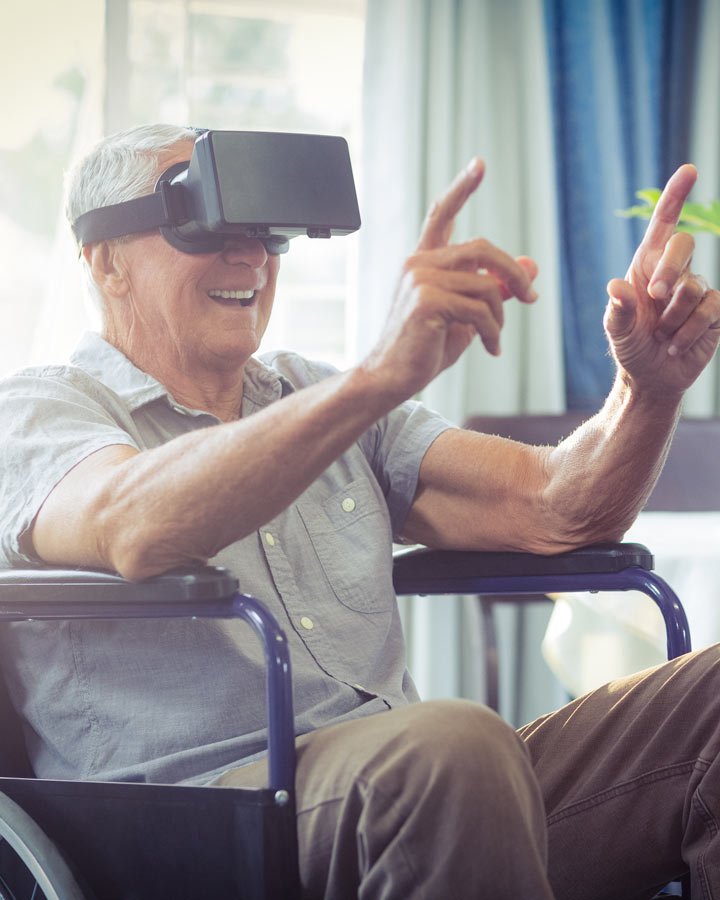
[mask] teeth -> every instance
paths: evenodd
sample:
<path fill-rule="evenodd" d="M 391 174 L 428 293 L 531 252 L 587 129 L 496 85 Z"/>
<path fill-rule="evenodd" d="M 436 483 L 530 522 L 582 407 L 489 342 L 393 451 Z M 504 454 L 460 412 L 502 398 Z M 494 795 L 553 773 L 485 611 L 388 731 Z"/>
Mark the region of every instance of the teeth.
<path fill-rule="evenodd" d="M 237 290 L 217 290 L 213 289 L 208 291 L 209 296 L 224 299 L 248 300 L 252 298 L 255 292 L 252 290 L 247 291 Z"/>

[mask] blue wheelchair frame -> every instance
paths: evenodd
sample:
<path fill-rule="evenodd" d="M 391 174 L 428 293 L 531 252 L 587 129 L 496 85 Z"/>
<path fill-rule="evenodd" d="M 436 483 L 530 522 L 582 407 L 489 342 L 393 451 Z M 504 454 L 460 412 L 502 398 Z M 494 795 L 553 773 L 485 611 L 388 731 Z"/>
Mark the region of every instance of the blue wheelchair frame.
<path fill-rule="evenodd" d="M 268 788 L 257 790 L 204 788 L 153 784 L 57 781 L 0 776 L 0 792 L 22 807 L 71 860 L 86 893 L 101 900 L 222 897 L 295 899 L 300 896 L 295 815 L 295 751 L 291 668 L 286 635 L 260 601 L 239 592 L 237 580 L 224 570 L 209 568 L 163 575 L 142 583 L 131 583 L 109 573 L 71 570 L 12 570 L 0 572 L 0 621 L 76 619 L 122 619 L 186 617 L 239 618 L 250 625 L 263 644 L 267 669 L 266 692 L 268 715 Z M 127 860 L 140 848 L 149 848 L 148 858 L 141 865 Z M 171 871 L 157 872 L 160 859 Z M 93 850 L 96 858 L 88 859 L 87 850 Z"/>

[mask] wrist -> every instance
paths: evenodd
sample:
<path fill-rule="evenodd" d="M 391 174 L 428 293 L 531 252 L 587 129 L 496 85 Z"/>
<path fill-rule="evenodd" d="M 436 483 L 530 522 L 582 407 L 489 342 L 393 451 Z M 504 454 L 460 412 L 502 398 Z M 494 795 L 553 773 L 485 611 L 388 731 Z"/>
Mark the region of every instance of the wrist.
<path fill-rule="evenodd" d="M 403 402 L 413 396 L 413 391 L 403 378 L 397 377 L 397 371 L 389 370 L 386 365 L 377 365 L 372 354 L 359 363 L 351 372 L 355 387 L 367 395 L 367 402 L 372 405 L 373 409 L 378 410 L 378 417 L 389 412 Z"/>
<path fill-rule="evenodd" d="M 669 416 L 675 416 L 681 408 L 685 390 L 669 389 L 666 384 L 650 385 L 640 383 L 624 369 L 619 369 L 616 376 L 613 391 L 621 400 L 622 405 L 637 406 L 664 413 Z"/>

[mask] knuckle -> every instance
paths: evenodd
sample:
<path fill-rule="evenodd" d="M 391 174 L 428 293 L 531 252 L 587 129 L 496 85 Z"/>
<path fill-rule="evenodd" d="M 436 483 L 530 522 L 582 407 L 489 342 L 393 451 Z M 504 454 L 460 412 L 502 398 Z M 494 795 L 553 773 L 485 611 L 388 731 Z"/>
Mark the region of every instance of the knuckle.
<path fill-rule="evenodd" d="M 686 292 L 691 295 L 695 299 L 700 299 L 705 292 L 705 286 L 702 278 L 691 274 L 686 280 L 685 283 Z"/>
<path fill-rule="evenodd" d="M 404 260 L 402 272 L 407 273 L 413 270 L 417 267 L 421 265 L 424 254 L 420 252 L 416 253 L 413 253 Z"/>
<path fill-rule="evenodd" d="M 717 320 L 718 314 L 717 308 L 714 308 L 705 304 L 700 304 L 695 311 L 695 315 L 700 317 L 705 326 L 710 326 Z"/>
<path fill-rule="evenodd" d="M 472 243 L 474 248 L 479 254 L 486 255 L 494 249 L 494 245 L 487 239 L 482 237 L 480 238 L 475 238 Z"/>
<path fill-rule="evenodd" d="M 427 220 L 433 220 L 437 219 L 440 215 L 442 211 L 442 206 L 439 200 L 434 200 L 431 204 L 427 212 Z"/>
<path fill-rule="evenodd" d="M 487 306 L 483 304 L 478 306 L 474 317 L 476 326 L 480 330 L 484 332 L 492 332 L 497 329 L 497 323 L 495 318 Z"/>
<path fill-rule="evenodd" d="M 406 286 L 413 290 L 425 288 L 429 285 L 434 283 L 434 270 L 423 266 L 417 266 L 408 270 L 405 275 Z"/>

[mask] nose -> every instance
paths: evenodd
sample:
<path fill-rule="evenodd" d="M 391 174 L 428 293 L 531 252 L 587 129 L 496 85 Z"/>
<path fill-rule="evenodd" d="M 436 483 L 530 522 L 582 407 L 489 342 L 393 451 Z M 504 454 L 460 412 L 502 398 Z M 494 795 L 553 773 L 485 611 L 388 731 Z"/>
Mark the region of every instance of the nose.
<path fill-rule="evenodd" d="M 252 268 L 260 268 L 267 262 L 268 254 L 260 239 L 239 235 L 225 241 L 221 256 L 225 262 L 232 265 L 245 264 Z"/>

